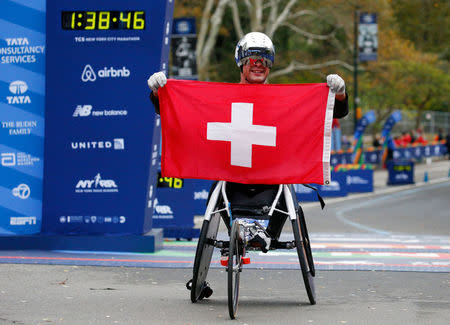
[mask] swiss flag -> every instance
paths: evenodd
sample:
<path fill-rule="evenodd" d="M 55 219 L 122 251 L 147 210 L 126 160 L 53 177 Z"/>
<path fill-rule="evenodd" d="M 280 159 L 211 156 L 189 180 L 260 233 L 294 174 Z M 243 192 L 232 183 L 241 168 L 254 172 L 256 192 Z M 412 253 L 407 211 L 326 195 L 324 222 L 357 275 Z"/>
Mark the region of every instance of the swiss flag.
<path fill-rule="evenodd" d="M 306 183 L 327 184 L 330 180 L 330 159 L 331 131 L 334 102 L 334 95 L 325 84 L 297 84 L 281 85 L 220 83 L 176 80 L 168 80 L 167 84 L 158 91 L 162 126 L 162 174 L 169 177 L 211 179 L 250 184 L 271 184 Z"/>

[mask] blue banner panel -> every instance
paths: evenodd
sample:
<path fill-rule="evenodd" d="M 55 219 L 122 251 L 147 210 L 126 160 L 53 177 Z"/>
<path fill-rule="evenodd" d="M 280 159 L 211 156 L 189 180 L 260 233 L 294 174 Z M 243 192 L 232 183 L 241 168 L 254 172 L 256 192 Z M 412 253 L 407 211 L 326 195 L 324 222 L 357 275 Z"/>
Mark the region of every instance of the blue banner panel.
<path fill-rule="evenodd" d="M 410 160 L 409 161 L 405 160 L 395 160 L 387 162 L 388 176 L 388 180 L 387 185 L 414 184 L 414 162 Z"/>
<path fill-rule="evenodd" d="M 373 192 L 373 169 L 367 169 L 363 170 L 361 169 L 351 169 L 346 172 L 346 181 L 347 189 L 348 193 L 371 192 Z"/>
<path fill-rule="evenodd" d="M 337 172 L 332 172 L 331 176 L 332 182 L 328 185 L 320 185 L 318 189 L 319 189 L 319 192 L 322 197 L 340 197 L 347 196 L 347 189 L 346 178 L 347 172 L 341 171 Z"/>
<path fill-rule="evenodd" d="M 153 228 L 164 228 L 164 237 L 189 238 L 198 237 L 199 229 L 193 232 L 194 222 L 194 216 L 204 215 L 206 208 L 206 204 L 210 188 L 213 182 L 204 180 L 171 178 L 165 177 L 159 179 L 155 202 L 154 203 L 153 224 Z"/>
<path fill-rule="evenodd" d="M 39 233 L 41 229 L 42 213 L 42 192 L 44 137 L 45 73 L 45 0 L 26 1 L 12 0 L 1 0 L 0 5 L 0 235 L 21 235 Z"/>
<path fill-rule="evenodd" d="M 166 69 L 171 27 L 173 0 L 140 1 L 136 0 L 95 0 L 89 1 L 63 0 L 59 1 L 47 1 L 47 59 L 44 199 L 42 232 L 70 234 L 141 234 L 151 229 L 152 205 L 155 191 L 159 142 L 159 123 L 148 97 L 149 91 L 146 80 L 151 73 Z"/>
<path fill-rule="evenodd" d="M 377 18 L 377 14 L 373 13 L 361 13 L 359 16 L 359 33 L 358 37 L 359 59 L 361 61 L 372 61 L 377 59 L 378 41 L 378 33 Z"/>

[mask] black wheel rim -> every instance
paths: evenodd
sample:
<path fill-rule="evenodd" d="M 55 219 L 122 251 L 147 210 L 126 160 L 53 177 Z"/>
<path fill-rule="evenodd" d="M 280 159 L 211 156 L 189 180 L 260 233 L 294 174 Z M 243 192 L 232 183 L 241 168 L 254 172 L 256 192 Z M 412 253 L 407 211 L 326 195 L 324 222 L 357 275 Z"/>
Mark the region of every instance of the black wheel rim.
<path fill-rule="evenodd" d="M 210 264 L 214 248 L 214 246 L 208 243 L 210 240 L 214 240 L 216 237 L 220 219 L 218 216 L 212 216 L 210 221 L 206 220 L 203 223 L 198 243 L 195 257 L 194 261 L 193 274 L 192 286 L 191 291 L 191 300 L 194 304 L 198 300 L 202 298 L 201 295 L 206 283 L 206 279 Z"/>
<path fill-rule="evenodd" d="M 298 218 L 292 221 L 292 223 L 297 252 L 300 266 L 304 283 L 310 303 L 313 305 L 316 303 L 315 293 L 314 278 L 310 269 L 305 248 L 303 244 L 304 243 L 301 235 L 300 230 L 299 220 Z"/>
<path fill-rule="evenodd" d="M 234 220 L 230 236 L 229 256 L 228 263 L 228 267 L 227 271 L 228 275 L 228 300 L 229 314 L 231 319 L 235 319 L 237 312 L 238 307 L 239 289 L 240 280 L 241 258 L 239 243 L 239 223 Z"/>

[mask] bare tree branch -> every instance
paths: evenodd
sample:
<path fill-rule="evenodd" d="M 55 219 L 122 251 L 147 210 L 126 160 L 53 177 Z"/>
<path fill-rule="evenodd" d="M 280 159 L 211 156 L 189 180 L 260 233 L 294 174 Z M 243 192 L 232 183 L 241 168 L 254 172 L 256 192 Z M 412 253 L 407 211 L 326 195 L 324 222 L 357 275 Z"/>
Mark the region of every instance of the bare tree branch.
<path fill-rule="evenodd" d="M 284 21 L 286 21 L 288 15 L 292 7 L 296 2 L 298 0 L 289 0 L 282 12 L 280 14 L 275 21 L 271 26 L 267 26 L 270 28 L 267 31 L 267 35 L 271 38 L 272 38 L 275 32 Z"/>
<path fill-rule="evenodd" d="M 286 22 L 287 23 L 283 23 L 282 26 L 286 26 L 293 30 L 297 33 L 302 35 L 310 39 L 326 40 L 327 39 L 334 37 L 336 30 L 337 29 L 334 30 L 330 33 L 326 35 L 313 34 L 301 29 L 294 25 Z"/>
<path fill-rule="evenodd" d="M 266 22 L 266 27 L 265 31 L 266 35 L 269 31 L 269 26 L 271 26 L 275 23 L 278 13 L 278 8 L 279 0 L 270 0 L 270 9 L 267 24 Z"/>
<path fill-rule="evenodd" d="M 286 67 L 282 69 L 271 72 L 270 76 L 271 78 L 291 73 L 295 71 L 300 71 L 320 69 L 325 67 L 332 66 L 341 66 L 345 68 L 350 71 L 354 71 L 354 67 L 352 65 L 340 60 L 333 60 L 317 64 L 306 64 L 299 62 L 295 61 L 291 61 L 291 63 Z"/>
<path fill-rule="evenodd" d="M 232 0 L 232 1 L 230 4 L 230 5 L 232 12 L 232 16 L 234 28 L 236 33 L 237 39 L 240 39 L 244 34 L 241 24 L 239 16 L 239 12 L 236 0 Z"/>
<path fill-rule="evenodd" d="M 255 13 L 253 22 L 252 23 L 252 31 L 262 31 L 262 26 L 263 8 L 263 4 L 262 0 L 254 0 L 254 6 L 255 8 L 254 13 Z"/>
<path fill-rule="evenodd" d="M 290 14 L 288 18 L 290 19 L 297 18 L 301 16 L 307 15 L 316 16 L 316 17 L 319 16 L 318 13 L 312 10 L 301 10 L 291 14 Z"/>
<path fill-rule="evenodd" d="M 214 0 L 207 0 L 207 2 L 203 11 L 202 16 L 201 22 L 200 29 L 197 40 L 196 49 L 197 62 L 200 61 L 200 58 L 202 54 L 203 48 L 207 33 L 209 24 L 209 19 L 214 2 Z"/>
<path fill-rule="evenodd" d="M 226 6 L 230 0 L 219 0 L 219 2 L 214 13 L 211 17 L 210 22 L 209 34 L 204 46 L 203 51 L 201 54 L 201 58 L 205 63 L 209 63 L 210 54 L 213 48 L 216 41 L 218 32 L 220 27 Z"/>

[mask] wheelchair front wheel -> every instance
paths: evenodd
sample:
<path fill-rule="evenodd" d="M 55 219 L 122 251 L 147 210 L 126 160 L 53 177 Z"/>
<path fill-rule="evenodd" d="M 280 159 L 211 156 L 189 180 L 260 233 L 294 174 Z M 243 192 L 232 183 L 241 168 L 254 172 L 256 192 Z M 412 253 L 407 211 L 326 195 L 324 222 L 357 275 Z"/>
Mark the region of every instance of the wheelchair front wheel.
<path fill-rule="evenodd" d="M 210 220 L 204 220 L 198 241 L 194 263 L 193 272 L 193 276 L 191 288 L 191 293 L 190 297 L 192 302 L 194 303 L 204 298 L 208 298 L 212 294 L 212 290 L 206 282 L 206 279 L 211 261 L 214 248 L 213 242 L 216 238 L 220 221 L 220 216 L 216 215 L 212 215 Z"/>
<path fill-rule="evenodd" d="M 307 293 L 309 300 L 312 305 L 316 304 L 315 292 L 314 281 L 312 270 L 309 265 L 308 256 L 309 255 L 305 247 L 310 242 L 305 242 L 304 238 L 299 222 L 299 217 L 298 214 L 296 219 L 292 220 L 292 224 L 297 253 L 298 254 L 302 275 Z"/>
<path fill-rule="evenodd" d="M 303 210 L 299 204 L 298 209 L 298 214 L 301 232 L 304 244 L 304 246 L 306 254 L 306 260 L 307 258 L 309 268 L 312 276 L 315 277 L 315 268 L 314 263 L 310 242 Z"/>
<path fill-rule="evenodd" d="M 240 224 L 236 219 L 233 223 L 230 234 L 230 238 L 229 251 L 227 272 L 228 274 L 228 304 L 229 314 L 231 319 L 235 319 L 237 314 L 239 293 L 240 274 L 242 267 L 242 262 L 243 242 L 240 236 Z"/>

